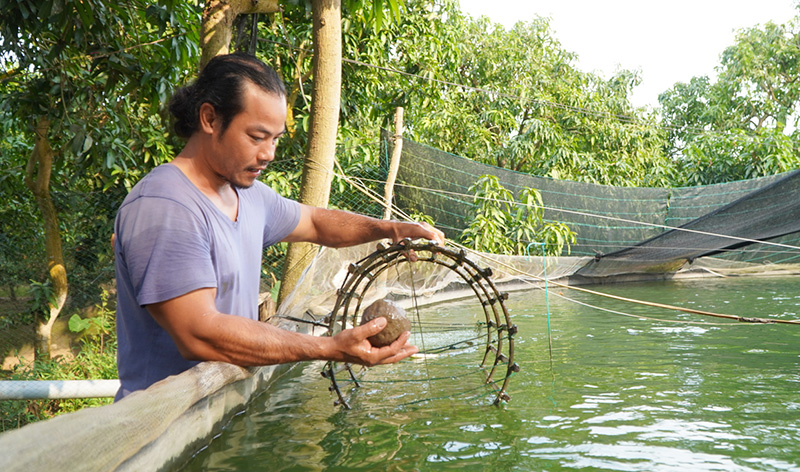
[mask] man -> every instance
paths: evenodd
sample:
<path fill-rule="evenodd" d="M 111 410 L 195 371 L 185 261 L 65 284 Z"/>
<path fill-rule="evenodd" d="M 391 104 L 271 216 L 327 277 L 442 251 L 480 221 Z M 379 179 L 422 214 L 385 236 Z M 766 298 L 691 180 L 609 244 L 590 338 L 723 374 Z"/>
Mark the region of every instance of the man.
<path fill-rule="evenodd" d="M 116 400 L 203 361 L 222 361 L 244 366 L 274 364 L 307 360 L 330 360 L 368 365 L 396 362 L 417 352 L 417 348 L 407 343 L 409 332 L 388 347 L 374 348 L 366 339 L 386 327 L 384 318 L 323 338 L 288 331 L 256 321 L 262 248 L 280 241 L 306 241 L 332 247 L 344 247 L 381 239 L 425 238 L 443 243 L 443 234 L 429 225 L 379 220 L 346 212 L 311 207 L 283 198 L 256 179 L 274 157 L 276 143 L 285 130 L 286 107 L 285 88 L 275 72 L 252 55 L 232 54 L 212 59 L 192 84 L 176 92 L 170 104 L 178 135 L 188 139 L 184 148 L 170 163 L 157 167 L 134 187 L 119 209 L 115 226 L 116 271 L 118 294 L 118 363 L 121 385 Z"/>

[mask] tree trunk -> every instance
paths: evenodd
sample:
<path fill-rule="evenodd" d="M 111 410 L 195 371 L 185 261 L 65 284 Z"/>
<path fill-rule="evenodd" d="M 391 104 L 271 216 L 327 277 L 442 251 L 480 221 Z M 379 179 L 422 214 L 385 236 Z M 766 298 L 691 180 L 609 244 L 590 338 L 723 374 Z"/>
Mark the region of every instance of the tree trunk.
<path fill-rule="evenodd" d="M 327 207 L 330 193 L 337 132 L 341 90 L 341 0 L 312 0 L 314 50 L 313 65 L 314 86 L 313 90 L 310 117 L 311 122 L 307 154 L 304 162 L 299 202 L 319 207 Z M 317 246 L 307 243 L 294 243 L 289 245 L 285 260 L 279 300 L 284 300 L 294 288 L 302 272 L 317 253 Z"/>
<path fill-rule="evenodd" d="M 43 117 L 37 122 L 35 131 L 36 135 L 35 144 L 26 168 L 25 184 L 32 192 L 43 217 L 46 254 L 48 262 L 48 270 L 54 296 L 49 305 L 49 318 L 38 325 L 36 338 L 38 351 L 37 355 L 41 355 L 49 359 L 51 352 L 51 337 L 52 327 L 56 320 L 66 301 L 68 292 L 67 275 L 65 267 L 57 213 L 51 198 L 49 188 L 54 154 L 47 137 L 50 125 L 49 119 Z"/>
<path fill-rule="evenodd" d="M 202 16 L 201 35 L 200 39 L 202 52 L 200 64 L 200 70 L 207 64 L 209 60 L 217 55 L 228 53 L 233 32 L 233 23 L 237 16 L 241 14 L 270 13 L 279 11 L 278 0 L 208 0 Z"/>

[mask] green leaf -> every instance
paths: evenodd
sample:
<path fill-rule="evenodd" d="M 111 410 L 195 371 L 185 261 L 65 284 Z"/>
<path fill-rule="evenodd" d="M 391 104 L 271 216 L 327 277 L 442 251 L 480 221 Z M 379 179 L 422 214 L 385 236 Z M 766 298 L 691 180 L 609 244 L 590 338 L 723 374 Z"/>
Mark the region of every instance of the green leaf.
<path fill-rule="evenodd" d="M 393 17 L 395 22 L 399 22 L 401 19 L 401 15 L 400 8 L 402 4 L 402 0 L 387 0 Z"/>
<path fill-rule="evenodd" d="M 80 333 L 90 328 L 91 324 L 91 320 L 82 318 L 78 315 L 74 313 L 68 322 L 68 326 L 71 332 Z"/>
<path fill-rule="evenodd" d="M 81 154 L 84 154 L 88 152 L 91 148 L 94 142 L 91 136 L 91 135 L 86 134 L 81 151 Z"/>
<path fill-rule="evenodd" d="M 84 0 L 79 0 L 74 2 L 73 2 L 83 25 L 86 30 L 90 29 L 94 23 L 94 16 L 92 11 L 92 7 L 88 1 Z"/>

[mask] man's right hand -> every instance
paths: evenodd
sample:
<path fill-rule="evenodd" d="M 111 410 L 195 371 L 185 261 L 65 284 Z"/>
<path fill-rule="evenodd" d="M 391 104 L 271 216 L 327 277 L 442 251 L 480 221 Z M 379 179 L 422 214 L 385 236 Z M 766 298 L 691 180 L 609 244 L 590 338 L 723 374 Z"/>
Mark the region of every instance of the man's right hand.
<path fill-rule="evenodd" d="M 379 317 L 362 325 L 342 331 L 332 338 L 334 352 L 332 356 L 335 360 L 369 366 L 394 363 L 404 359 L 418 352 L 418 348 L 408 343 L 410 332 L 404 332 L 390 345 L 378 348 L 371 344 L 368 338 L 378 333 L 386 327 L 388 321 L 383 317 Z"/>

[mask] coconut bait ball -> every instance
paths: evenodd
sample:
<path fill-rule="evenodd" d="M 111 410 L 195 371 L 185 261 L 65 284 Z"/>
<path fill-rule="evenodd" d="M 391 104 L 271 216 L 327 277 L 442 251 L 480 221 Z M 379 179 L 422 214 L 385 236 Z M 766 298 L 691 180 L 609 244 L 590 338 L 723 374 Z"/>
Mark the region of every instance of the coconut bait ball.
<path fill-rule="evenodd" d="M 376 347 L 381 347 L 389 345 L 397 339 L 402 333 L 411 329 L 411 321 L 406 317 L 405 310 L 390 300 L 377 300 L 364 310 L 360 325 L 379 317 L 385 317 L 387 320 L 387 326 L 380 332 L 368 338 L 371 344 Z"/>

